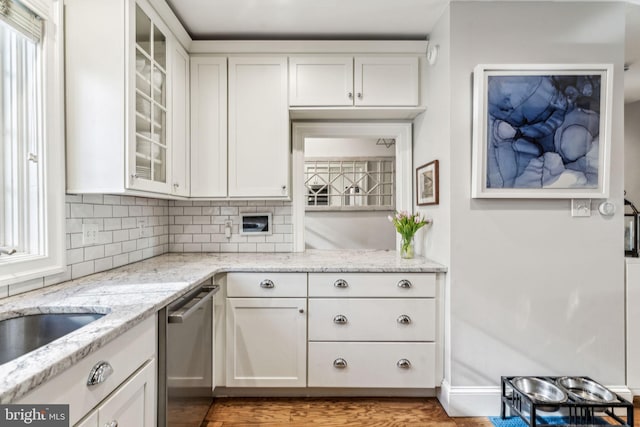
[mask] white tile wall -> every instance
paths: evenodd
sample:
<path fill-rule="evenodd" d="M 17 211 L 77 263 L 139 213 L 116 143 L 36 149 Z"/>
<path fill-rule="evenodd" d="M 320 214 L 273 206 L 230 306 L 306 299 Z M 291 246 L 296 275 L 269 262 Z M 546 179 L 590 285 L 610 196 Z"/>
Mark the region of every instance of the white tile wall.
<path fill-rule="evenodd" d="M 279 201 L 237 201 L 223 202 L 201 201 L 169 201 L 169 252 L 291 252 L 293 248 L 293 232 L 291 203 Z M 239 234 L 240 213 L 272 213 L 273 227 L 273 234 L 264 236 L 245 236 Z M 232 235 L 230 239 L 225 238 L 224 225 L 227 220 L 233 220 Z"/>
<path fill-rule="evenodd" d="M 67 270 L 59 274 L 10 285 L 0 289 L 0 298 L 51 285 L 117 267 L 164 253 L 168 251 L 169 234 L 168 218 L 168 202 L 164 200 L 125 196 L 99 195 L 66 195 L 66 252 Z M 95 244 L 87 245 L 83 244 L 82 231 L 83 224 L 98 224 L 98 238 Z"/>
<path fill-rule="evenodd" d="M 293 248 L 293 229 L 290 202 L 274 201 L 245 201 L 223 202 L 201 201 L 170 201 L 138 197 L 91 194 L 93 195 L 66 195 L 66 246 L 67 270 L 63 273 L 0 287 L 0 298 L 25 292 L 114 268 L 168 252 L 291 252 Z M 273 234 L 265 236 L 239 236 L 240 213 L 271 212 L 273 222 Z M 96 224 L 99 229 L 97 243 L 87 245 L 83 243 L 82 224 Z M 231 238 L 227 239 L 224 234 L 224 223 L 229 219 L 233 221 Z"/>

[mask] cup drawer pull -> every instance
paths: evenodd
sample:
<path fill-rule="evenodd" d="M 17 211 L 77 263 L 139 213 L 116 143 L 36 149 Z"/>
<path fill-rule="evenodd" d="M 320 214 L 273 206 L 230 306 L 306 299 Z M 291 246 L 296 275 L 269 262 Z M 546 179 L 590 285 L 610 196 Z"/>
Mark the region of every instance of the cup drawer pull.
<path fill-rule="evenodd" d="M 412 322 L 411 318 L 407 315 L 400 315 L 397 319 L 397 323 L 404 325 L 408 325 L 408 324 L 412 323 Z"/>
<path fill-rule="evenodd" d="M 398 287 L 404 289 L 408 289 L 412 287 L 412 283 L 409 280 L 403 279 L 404 280 L 400 280 L 397 285 Z"/>
<path fill-rule="evenodd" d="M 345 315 L 337 315 L 333 318 L 333 322 L 340 325 L 345 324 L 349 321 L 348 320 Z"/>
<path fill-rule="evenodd" d="M 275 287 L 274 282 L 268 279 L 266 279 L 261 282 L 260 283 L 260 287 L 263 288 L 268 289 L 273 288 Z"/>
<path fill-rule="evenodd" d="M 333 366 L 338 369 L 343 369 L 347 367 L 347 362 L 345 359 L 341 358 L 338 358 L 333 362 Z"/>
<path fill-rule="evenodd" d="M 113 368 L 108 362 L 104 361 L 100 361 L 94 366 L 90 372 L 89 376 L 87 380 L 87 386 L 93 386 L 104 382 L 113 372 Z"/>
<path fill-rule="evenodd" d="M 347 281 L 343 279 L 339 279 L 334 282 L 334 287 L 339 288 L 347 288 L 349 285 Z"/>
<path fill-rule="evenodd" d="M 403 369 L 407 369 L 411 368 L 411 364 L 409 360 L 407 359 L 400 359 L 397 363 L 397 367 Z"/>

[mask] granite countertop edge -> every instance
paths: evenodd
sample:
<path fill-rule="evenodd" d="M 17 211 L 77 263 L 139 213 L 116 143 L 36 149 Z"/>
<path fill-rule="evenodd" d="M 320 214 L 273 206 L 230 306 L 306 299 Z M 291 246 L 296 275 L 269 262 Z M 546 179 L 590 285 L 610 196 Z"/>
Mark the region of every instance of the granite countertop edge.
<path fill-rule="evenodd" d="M 0 365 L 0 404 L 11 403 L 65 370 L 149 317 L 168 304 L 215 275 L 230 272 L 291 272 L 314 273 L 366 272 L 395 273 L 446 273 L 445 266 L 423 258 L 401 261 L 393 251 L 358 250 L 308 251 L 301 253 L 268 254 L 264 253 L 224 254 L 165 254 L 103 272 L 0 300 L 0 320 L 26 314 L 53 312 L 67 312 L 90 311 L 107 314 L 103 317 L 61 338 L 9 362 Z"/>

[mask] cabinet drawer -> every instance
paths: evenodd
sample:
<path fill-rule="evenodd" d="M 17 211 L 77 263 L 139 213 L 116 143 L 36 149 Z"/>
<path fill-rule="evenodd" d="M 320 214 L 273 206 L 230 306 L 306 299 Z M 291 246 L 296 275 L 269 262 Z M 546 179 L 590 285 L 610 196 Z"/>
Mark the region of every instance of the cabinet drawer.
<path fill-rule="evenodd" d="M 309 278 L 309 297 L 396 297 L 400 298 L 435 297 L 435 274 L 425 273 L 310 273 Z"/>
<path fill-rule="evenodd" d="M 307 297 L 307 278 L 305 273 L 229 273 L 227 276 L 227 297 Z"/>
<path fill-rule="evenodd" d="M 153 316 L 81 360 L 75 365 L 38 387 L 15 403 L 54 404 L 70 404 L 70 425 L 74 424 L 82 417 L 95 407 L 121 384 L 143 364 L 154 357 L 156 349 L 156 317 Z M 92 368 L 100 361 L 106 361 L 113 367 L 113 373 L 103 382 L 94 386 L 87 386 L 87 379 Z"/>
<path fill-rule="evenodd" d="M 435 299 L 317 299 L 311 298 L 309 302 L 309 339 L 315 341 L 435 341 Z"/>
<path fill-rule="evenodd" d="M 309 348 L 308 387 L 380 387 L 409 388 L 435 388 L 435 343 L 342 343 L 310 342 Z M 409 363 L 403 365 L 403 360 Z"/>

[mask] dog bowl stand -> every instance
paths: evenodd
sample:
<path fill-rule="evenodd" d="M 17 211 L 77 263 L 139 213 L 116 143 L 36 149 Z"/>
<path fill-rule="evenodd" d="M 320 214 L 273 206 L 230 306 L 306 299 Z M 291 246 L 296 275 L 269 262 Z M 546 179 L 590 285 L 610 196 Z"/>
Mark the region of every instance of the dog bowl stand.
<path fill-rule="evenodd" d="M 604 403 L 599 403 L 576 399 L 570 396 L 566 402 L 557 404 L 537 401 L 517 389 L 512 382 L 516 377 L 501 376 L 501 419 L 505 419 L 507 407 L 510 415 L 517 415 L 530 427 L 550 425 L 543 421 L 539 422 L 537 416 L 542 409 L 551 406 L 567 410 L 562 413 L 569 423 L 564 426 L 589 425 L 597 425 L 597 418 L 603 413 L 615 421 L 617 425 L 633 427 L 633 404 L 629 402 L 617 394 L 613 393 L 616 397 L 615 401 Z M 627 417 L 626 421 L 614 413 L 616 408 L 626 408 Z M 559 377 L 540 376 L 536 377 L 554 383 Z M 589 377 L 580 377 L 590 381 Z M 568 412 L 567 416 L 564 412 Z"/>

